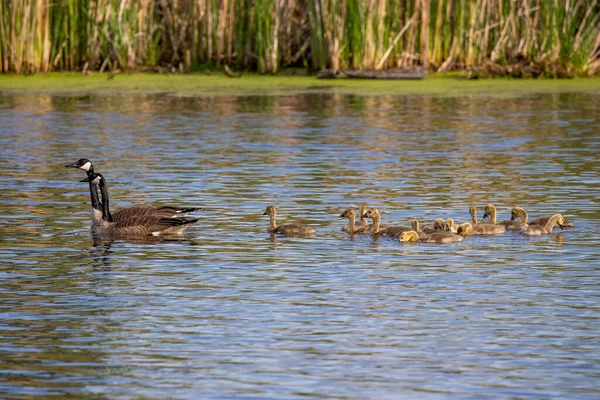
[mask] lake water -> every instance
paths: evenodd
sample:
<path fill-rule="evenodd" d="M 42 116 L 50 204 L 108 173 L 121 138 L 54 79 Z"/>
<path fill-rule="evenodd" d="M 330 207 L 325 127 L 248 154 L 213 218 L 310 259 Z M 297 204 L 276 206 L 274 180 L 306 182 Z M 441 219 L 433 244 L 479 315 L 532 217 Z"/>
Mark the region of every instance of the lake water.
<path fill-rule="evenodd" d="M 600 93 L 533 94 L 514 98 L 350 95 L 322 89 L 297 94 L 266 96 L 183 97 L 159 95 L 44 96 L 0 93 L 0 397 L 145 398 L 376 398 L 556 398 L 597 399 L 600 395 Z M 532 218 L 561 212 L 577 226 L 533 239 L 514 233 L 491 237 L 473 237 L 456 244 L 402 244 L 391 239 L 341 233 L 341 211 L 364 202 L 382 211 L 382 223 L 408 224 L 413 216 L 427 223 L 438 217 L 469 221 L 468 205 L 496 204 L 499 220 L 509 219 L 512 206 L 523 206 Z M 88 188 L 82 171 L 63 167 L 83 156 L 91 159 L 107 180 L 113 209 L 132 204 L 175 204 L 203 207 L 196 214 L 202 221 L 174 240 L 106 241 L 90 232 Z M 318 229 L 314 238 L 269 237 L 264 208 L 275 204 L 280 223 L 300 221 Z"/>

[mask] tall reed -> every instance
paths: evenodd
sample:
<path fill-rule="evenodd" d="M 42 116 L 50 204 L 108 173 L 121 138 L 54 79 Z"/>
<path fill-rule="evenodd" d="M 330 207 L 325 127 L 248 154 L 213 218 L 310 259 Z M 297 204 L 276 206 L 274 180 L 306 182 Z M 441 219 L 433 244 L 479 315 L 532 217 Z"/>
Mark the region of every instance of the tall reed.
<path fill-rule="evenodd" d="M 499 65 L 542 60 L 548 65 L 556 64 L 582 75 L 600 73 L 600 0 L 239 0 L 0 0 L 0 67 L 3 72 L 30 73 L 58 70 L 178 70 L 187 71 L 225 64 L 238 68 L 273 74 L 283 67 L 305 66 L 313 70 L 332 68 L 382 69 L 420 65 L 435 71 L 446 71 L 491 63 Z"/>

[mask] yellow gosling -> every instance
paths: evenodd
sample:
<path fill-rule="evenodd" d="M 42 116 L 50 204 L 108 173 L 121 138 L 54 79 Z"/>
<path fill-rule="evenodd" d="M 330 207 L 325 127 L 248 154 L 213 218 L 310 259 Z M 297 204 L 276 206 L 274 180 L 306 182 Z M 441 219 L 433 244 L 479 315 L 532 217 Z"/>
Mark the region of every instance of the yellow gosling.
<path fill-rule="evenodd" d="M 530 222 L 529 225 L 538 225 L 545 226 L 549 221 L 552 217 L 544 217 L 537 219 Z M 574 222 L 570 220 L 564 220 L 564 222 L 561 227 L 574 227 Z"/>
<path fill-rule="evenodd" d="M 476 215 L 477 213 L 477 209 L 475 205 L 470 205 L 469 210 L 470 214 L 472 218 L 472 225 L 474 226 L 478 223 Z"/>
<path fill-rule="evenodd" d="M 511 220 L 505 220 L 499 223 L 504 225 L 507 231 L 522 231 L 528 227 L 528 217 L 527 213 L 523 208 L 519 207 L 513 207 L 511 211 Z M 515 220 L 518 218 L 522 219 L 519 221 Z"/>
<path fill-rule="evenodd" d="M 549 218 L 549 219 L 545 226 L 537 225 L 529 225 L 529 227 L 522 232 L 525 235 L 531 236 L 536 235 L 542 235 L 551 234 L 554 227 L 557 223 L 562 230 L 563 227 L 564 219 L 561 214 L 556 214 Z"/>
<path fill-rule="evenodd" d="M 446 220 L 445 231 L 455 233 L 457 233 L 457 229 L 454 225 L 454 220 L 451 218 L 447 218 Z"/>
<path fill-rule="evenodd" d="M 418 241 L 426 243 L 450 243 L 462 241 L 465 238 L 462 236 L 447 232 L 437 232 L 429 234 L 419 234 L 415 231 L 406 231 L 401 233 L 399 237 L 399 241 L 404 242 L 414 242 Z"/>
<path fill-rule="evenodd" d="M 376 208 L 370 208 L 361 216 L 364 218 L 372 218 L 373 223 L 366 226 L 360 233 L 371 234 L 379 234 L 382 229 L 387 229 L 388 225 L 381 225 L 380 222 L 381 218 L 379 210 Z"/>
<path fill-rule="evenodd" d="M 471 234 L 476 235 L 487 235 L 500 234 L 504 233 L 506 230 L 505 226 L 496 224 L 496 209 L 492 204 L 488 204 L 485 208 L 484 217 L 485 218 L 489 216 L 492 222 L 493 223 L 477 223 L 472 225 L 473 229 Z M 472 213 L 473 220 L 476 220 Z"/>
<path fill-rule="evenodd" d="M 355 221 L 355 212 L 353 208 L 348 208 L 338 217 L 343 218 L 348 218 L 349 221 L 348 224 L 343 227 L 342 226 L 342 230 L 351 234 L 354 234 L 359 232 L 364 229 L 364 226 L 360 227 L 358 227 Z"/>
<path fill-rule="evenodd" d="M 290 236 L 308 236 L 313 235 L 316 231 L 315 229 L 310 227 L 298 224 L 288 224 L 277 226 L 276 221 L 276 210 L 274 206 L 268 206 L 265 211 L 263 215 L 269 215 L 270 221 L 268 232 L 274 234 L 278 234 Z"/>
<path fill-rule="evenodd" d="M 472 234 L 473 229 L 473 225 L 472 224 L 467 222 L 468 223 L 464 223 L 458 226 L 457 230 L 457 234 L 462 235 L 460 236 L 466 237 Z"/>
<path fill-rule="evenodd" d="M 356 227 L 359 228 L 364 227 L 368 225 L 368 223 L 367 219 L 362 216 L 366 213 L 366 212 L 368 209 L 367 204 L 364 203 L 360 205 L 359 211 L 359 215 L 360 219 L 359 220 L 356 224 Z"/>
<path fill-rule="evenodd" d="M 385 229 L 380 231 L 380 234 L 389 236 L 397 238 L 400 234 L 406 231 L 414 230 L 417 231 L 419 230 L 419 225 L 418 220 L 414 219 L 411 222 L 411 227 L 401 226 L 391 226 Z"/>

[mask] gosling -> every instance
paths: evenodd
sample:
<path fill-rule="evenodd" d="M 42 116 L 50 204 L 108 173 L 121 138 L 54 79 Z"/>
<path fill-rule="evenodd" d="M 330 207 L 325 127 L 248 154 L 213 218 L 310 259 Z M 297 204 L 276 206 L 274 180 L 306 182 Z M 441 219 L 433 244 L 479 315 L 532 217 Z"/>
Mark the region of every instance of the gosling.
<path fill-rule="evenodd" d="M 549 219 L 545 226 L 537 225 L 531 225 L 522 232 L 525 235 L 531 236 L 538 235 L 542 235 L 551 234 L 554 226 L 557 224 L 563 230 L 564 217 L 560 214 L 556 214 L 549 218 Z"/>
<path fill-rule="evenodd" d="M 277 226 L 276 221 L 276 210 L 274 206 L 268 206 L 265 211 L 263 215 L 270 215 L 270 222 L 268 232 L 272 234 L 277 234 L 289 236 L 308 236 L 313 235 L 316 231 L 316 229 L 303 225 L 297 224 L 288 224 Z"/>

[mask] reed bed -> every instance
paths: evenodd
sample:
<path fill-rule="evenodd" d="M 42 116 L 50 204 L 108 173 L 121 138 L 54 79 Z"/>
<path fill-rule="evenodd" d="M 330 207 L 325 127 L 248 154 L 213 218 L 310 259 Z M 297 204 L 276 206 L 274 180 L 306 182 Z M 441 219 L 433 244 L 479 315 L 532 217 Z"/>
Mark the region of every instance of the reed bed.
<path fill-rule="evenodd" d="M 254 70 L 263 73 L 275 73 L 282 67 L 305 67 L 313 71 L 327 68 L 384 69 L 419 65 L 437 72 L 477 68 L 483 66 L 537 65 L 548 71 L 557 66 L 578 75 L 591 75 L 600 72 L 600 0 L 175 0 L 0 0 L 0 59 L 2 72 L 31 73 L 60 70 L 75 71 L 190 71 L 227 65 L 240 70 Z"/>

